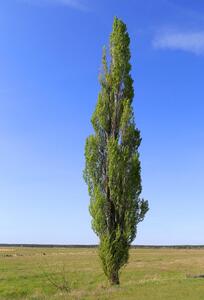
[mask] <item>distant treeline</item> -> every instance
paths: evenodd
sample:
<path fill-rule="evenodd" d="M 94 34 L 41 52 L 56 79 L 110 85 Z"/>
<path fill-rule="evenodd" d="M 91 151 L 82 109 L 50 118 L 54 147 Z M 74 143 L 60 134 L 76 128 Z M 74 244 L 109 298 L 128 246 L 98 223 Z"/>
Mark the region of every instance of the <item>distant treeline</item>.
<path fill-rule="evenodd" d="M 71 245 L 55 244 L 0 244 L 0 247 L 25 247 L 31 248 L 29 247 L 36 248 L 96 248 L 99 246 L 97 245 L 78 245 L 80 244 L 75 245 Z M 195 249 L 204 248 L 204 245 L 132 245 L 131 248 L 136 249 L 147 249 L 149 248 L 154 249 L 163 248 L 182 249 Z"/>

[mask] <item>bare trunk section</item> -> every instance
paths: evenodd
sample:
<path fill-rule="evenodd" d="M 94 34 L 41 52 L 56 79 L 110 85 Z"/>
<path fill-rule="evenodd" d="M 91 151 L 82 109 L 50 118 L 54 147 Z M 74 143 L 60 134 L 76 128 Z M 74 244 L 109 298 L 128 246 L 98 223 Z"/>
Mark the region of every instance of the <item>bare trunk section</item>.
<path fill-rule="evenodd" d="M 115 270 L 115 272 L 114 270 L 110 276 L 109 281 L 111 285 L 119 285 L 120 284 L 119 279 L 119 274 L 117 270 Z"/>

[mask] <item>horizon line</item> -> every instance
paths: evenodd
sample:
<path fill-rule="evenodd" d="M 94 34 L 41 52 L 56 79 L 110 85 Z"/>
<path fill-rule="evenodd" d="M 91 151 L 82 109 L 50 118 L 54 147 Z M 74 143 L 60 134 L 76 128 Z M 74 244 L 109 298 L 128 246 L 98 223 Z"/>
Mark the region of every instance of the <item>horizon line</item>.
<path fill-rule="evenodd" d="M 29 243 L 0 243 L 0 248 L 9 247 L 25 247 L 30 248 L 28 247 L 35 248 L 60 248 L 96 248 L 100 245 L 98 244 L 47 244 Z M 136 245 L 132 244 L 134 245 L 130 245 L 130 248 L 204 248 L 204 244 L 178 244 L 164 245 L 166 244 L 156 245 L 151 244 L 147 245 L 142 244 L 140 245 Z"/>

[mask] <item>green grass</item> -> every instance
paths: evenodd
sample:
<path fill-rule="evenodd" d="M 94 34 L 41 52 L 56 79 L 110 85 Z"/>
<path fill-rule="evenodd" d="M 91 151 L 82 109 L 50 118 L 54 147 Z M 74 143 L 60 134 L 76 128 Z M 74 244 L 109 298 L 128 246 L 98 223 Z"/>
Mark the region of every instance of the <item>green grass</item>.
<path fill-rule="evenodd" d="M 97 253 L 97 249 L 75 248 L 0 248 L 0 300 L 7 299 L 18 299 L 22 300 L 27 299 L 77 299 L 86 300 L 90 299 L 97 300 L 115 299 L 120 300 L 138 299 L 139 300 L 204 300 L 204 279 L 200 278 L 194 278 L 188 275 L 195 275 L 204 274 L 204 249 L 131 249 L 129 264 L 122 270 L 120 287 L 110 287 L 107 282 L 101 268 Z M 55 287 L 51 281 L 60 286 L 63 282 L 65 277 L 71 292 L 67 292 L 62 289 Z"/>

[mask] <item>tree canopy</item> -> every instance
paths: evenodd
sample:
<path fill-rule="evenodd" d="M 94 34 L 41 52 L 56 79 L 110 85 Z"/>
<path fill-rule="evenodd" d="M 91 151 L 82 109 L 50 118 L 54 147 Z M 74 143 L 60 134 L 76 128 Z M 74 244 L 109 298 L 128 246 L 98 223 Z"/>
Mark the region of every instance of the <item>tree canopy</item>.
<path fill-rule="evenodd" d="M 119 283 L 119 271 L 122 266 L 127 263 L 129 246 L 136 237 L 137 228 L 137 224 L 143 220 L 145 215 L 148 210 L 148 202 L 140 198 L 142 189 L 141 182 L 141 171 L 138 148 L 141 142 L 140 131 L 136 128 L 132 103 L 134 95 L 133 82 L 131 75 L 130 52 L 130 40 L 126 26 L 120 19 L 114 18 L 113 29 L 110 38 L 110 47 L 109 56 L 107 56 L 107 50 L 103 48 L 103 56 L 102 60 L 103 70 L 100 75 L 100 81 L 101 89 L 99 93 L 96 107 L 91 120 L 95 132 L 86 139 L 85 153 L 86 163 L 84 173 L 84 177 L 87 184 L 90 197 L 90 213 L 92 217 L 92 227 L 100 240 L 99 253 L 105 274 L 113 285 Z"/>

